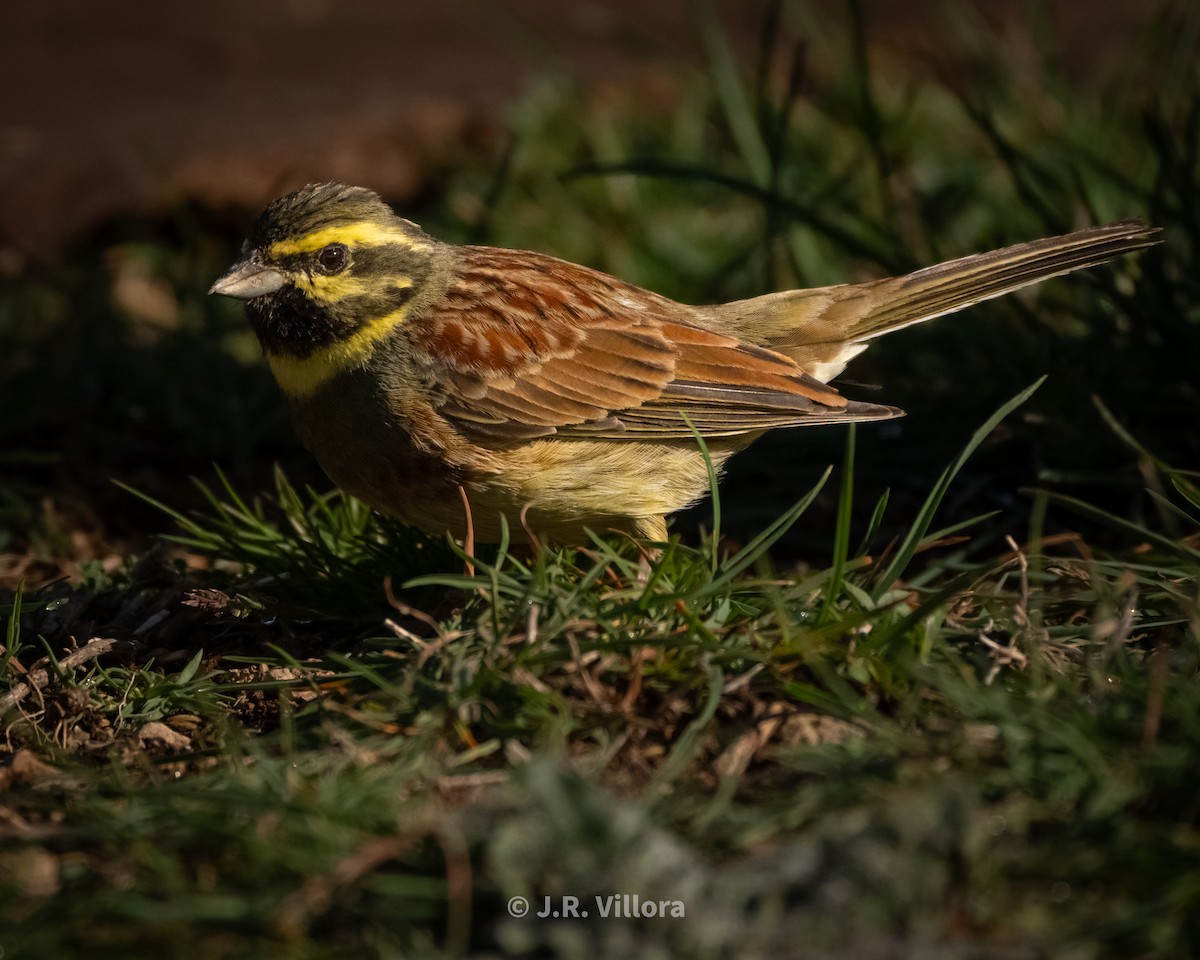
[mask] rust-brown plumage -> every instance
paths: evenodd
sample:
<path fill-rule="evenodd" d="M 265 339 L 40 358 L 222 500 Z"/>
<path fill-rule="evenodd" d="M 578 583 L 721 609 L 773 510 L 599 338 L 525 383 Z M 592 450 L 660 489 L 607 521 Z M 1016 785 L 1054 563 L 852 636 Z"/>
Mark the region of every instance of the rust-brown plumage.
<path fill-rule="evenodd" d="M 414 319 L 406 332 L 413 350 L 435 371 L 443 395 L 436 406 L 462 430 L 491 438 L 516 440 L 552 436 L 675 439 L 691 436 L 688 419 L 705 435 L 725 436 L 819 420 L 868 419 L 899 415 L 893 408 L 850 402 L 808 375 L 786 356 L 683 321 L 678 304 L 590 269 L 531 252 L 469 247 L 461 249 L 461 265 L 436 311 Z"/>
<path fill-rule="evenodd" d="M 716 466 L 769 428 L 899 417 L 897 408 L 846 399 L 826 383 L 877 336 L 1157 242 L 1154 229 L 1140 221 L 1127 221 L 968 257 L 896 278 L 764 296 L 706 308 L 683 305 L 600 272 L 535 252 L 444 245 L 397 216 L 369 190 L 322 183 L 275 201 L 254 226 L 248 254 L 213 289 L 243 299 L 303 438 L 336 482 L 376 507 L 430 530 L 463 533 L 470 519 L 480 540 L 500 537 L 502 515 L 514 529 L 524 513 L 533 528 L 562 539 L 581 539 L 585 528 L 621 527 L 656 540 L 665 537 L 664 516 L 704 495 L 709 473 L 693 432 L 703 435 Z"/>

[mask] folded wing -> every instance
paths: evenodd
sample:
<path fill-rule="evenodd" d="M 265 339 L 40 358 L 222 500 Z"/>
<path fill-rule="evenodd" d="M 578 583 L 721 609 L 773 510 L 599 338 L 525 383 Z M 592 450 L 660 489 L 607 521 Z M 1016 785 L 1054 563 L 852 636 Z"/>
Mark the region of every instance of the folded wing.
<path fill-rule="evenodd" d="M 734 436 L 775 427 L 889 418 L 902 414 L 895 408 L 846 400 L 834 389 L 808 376 L 789 357 L 685 322 L 688 308 L 590 269 L 535 253 L 465 247 L 462 268 L 438 308 L 412 322 L 411 341 L 433 374 L 437 409 L 464 432 L 501 441 L 553 436 L 646 439 L 688 438 L 693 427 L 706 437 Z"/>

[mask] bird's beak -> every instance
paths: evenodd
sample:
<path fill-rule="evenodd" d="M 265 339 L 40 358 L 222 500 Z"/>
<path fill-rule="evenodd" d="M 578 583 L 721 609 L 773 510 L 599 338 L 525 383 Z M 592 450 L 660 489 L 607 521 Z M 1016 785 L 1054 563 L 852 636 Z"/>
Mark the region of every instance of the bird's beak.
<path fill-rule="evenodd" d="M 282 288 L 286 281 L 284 275 L 278 271 L 259 262 L 253 258 L 247 258 L 234 264 L 227 273 L 215 282 L 208 293 L 223 295 L 243 300 L 248 300 L 275 292 Z"/>

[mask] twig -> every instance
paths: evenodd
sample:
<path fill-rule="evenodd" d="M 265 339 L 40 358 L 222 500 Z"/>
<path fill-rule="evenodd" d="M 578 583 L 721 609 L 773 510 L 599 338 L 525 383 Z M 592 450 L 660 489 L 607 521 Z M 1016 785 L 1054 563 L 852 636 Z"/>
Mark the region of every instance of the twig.
<path fill-rule="evenodd" d="M 1167 684 L 1169 660 L 1169 647 L 1166 642 L 1160 641 L 1156 646 L 1150 658 L 1147 697 L 1142 733 L 1142 751 L 1149 752 L 1156 746 L 1160 730 L 1165 690 Z"/>
<path fill-rule="evenodd" d="M 472 911 L 472 867 L 467 841 L 448 818 L 442 818 L 432 832 L 442 849 L 445 862 L 447 907 L 445 949 L 446 956 L 453 958 L 464 957 L 468 950 Z"/>
<path fill-rule="evenodd" d="M 1028 604 L 1030 591 L 1028 573 L 1028 561 L 1024 552 L 1011 535 L 1006 535 L 1006 541 L 1015 554 L 1020 573 L 1019 581 L 1020 589 L 1018 601 L 1013 612 L 1014 619 L 1028 639 L 1032 641 L 1032 626 L 1028 612 Z"/>
<path fill-rule="evenodd" d="M 1002 646 L 986 636 L 987 628 L 980 634 L 980 640 L 992 650 L 993 662 L 984 680 L 985 685 L 991 685 L 1003 667 L 1015 664 L 1019 667 L 1024 667 L 1028 661 L 1028 656 L 1018 648 L 1018 639 L 1023 639 L 1028 647 L 1033 650 L 1035 638 L 1031 620 L 1028 613 L 1028 603 L 1030 594 L 1027 557 L 1012 535 L 1006 537 L 1007 543 L 1014 552 L 1019 572 L 1019 593 L 1017 602 L 1013 609 L 1013 618 L 1018 628 L 1017 632 L 1011 637 L 1007 646 Z"/>
<path fill-rule="evenodd" d="M 303 885 L 284 898 L 274 916 L 274 929 L 283 936 L 292 939 L 304 936 L 312 920 L 329 909 L 336 895 L 373 873 L 390 860 L 398 859 L 408 853 L 418 841 L 425 838 L 431 832 L 428 825 L 420 825 L 398 835 L 370 838 L 357 849 L 343 858 L 328 872 L 310 877 Z"/>
<path fill-rule="evenodd" d="M 1139 592 L 1136 588 L 1131 589 L 1127 600 L 1123 603 L 1121 613 L 1115 623 L 1110 619 L 1103 622 L 1097 626 L 1097 636 L 1105 634 L 1101 628 L 1108 627 L 1112 630 L 1106 634 L 1106 651 L 1111 653 L 1122 646 L 1128 641 L 1133 628 L 1136 615 Z"/>
<path fill-rule="evenodd" d="M 394 594 L 391 575 L 387 575 L 384 579 L 385 596 L 389 604 L 402 615 L 418 620 L 432 629 L 439 638 L 444 638 L 445 634 L 439 622 L 432 616 L 402 601 Z"/>
<path fill-rule="evenodd" d="M 120 641 L 114 638 L 93 638 L 84 646 L 75 650 L 58 661 L 58 667 L 63 670 L 73 670 L 111 651 Z M 5 713 L 35 690 L 40 690 L 50 682 L 52 675 L 48 669 L 39 669 L 29 673 L 24 681 L 16 684 L 0 699 L 0 716 Z"/>
<path fill-rule="evenodd" d="M 575 666 L 579 676 L 586 690 L 596 704 L 601 705 L 607 705 L 609 701 L 604 695 L 600 685 L 587 669 L 577 642 L 572 634 L 567 634 L 568 645 Z"/>
<path fill-rule="evenodd" d="M 525 644 L 533 644 L 537 641 L 540 610 L 540 605 L 537 601 L 532 601 L 529 607 L 529 611 L 527 616 Z"/>
<path fill-rule="evenodd" d="M 400 638 L 413 644 L 419 651 L 417 663 L 418 670 L 434 654 L 453 641 L 465 636 L 467 631 L 445 631 L 433 617 L 399 600 L 393 593 L 390 574 L 384 578 L 385 595 L 389 603 L 403 615 L 412 617 L 429 626 L 436 633 L 436 639 L 427 641 L 419 637 L 390 618 L 385 618 L 384 623 Z"/>
<path fill-rule="evenodd" d="M 646 647 L 639 647 L 632 653 L 629 676 L 629 684 L 625 694 L 620 703 L 620 709 L 626 713 L 631 713 L 642 690 L 643 672 L 642 668 L 646 652 Z"/>

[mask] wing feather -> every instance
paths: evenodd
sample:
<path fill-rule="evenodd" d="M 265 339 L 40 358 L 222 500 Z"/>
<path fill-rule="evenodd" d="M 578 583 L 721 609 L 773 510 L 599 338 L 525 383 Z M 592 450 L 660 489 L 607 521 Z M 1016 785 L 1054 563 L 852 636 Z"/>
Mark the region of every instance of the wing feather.
<path fill-rule="evenodd" d="M 703 436 L 731 436 L 784 426 L 886 418 L 901 414 L 894 408 L 848 401 L 832 388 L 808 376 L 789 357 L 698 325 L 700 312 L 585 267 L 531 252 L 463 247 L 461 268 L 437 307 L 407 325 L 413 348 L 433 375 L 435 408 L 460 429 L 484 440 L 512 441 L 552 435 L 651 439 L 690 438 L 693 424 Z"/>

